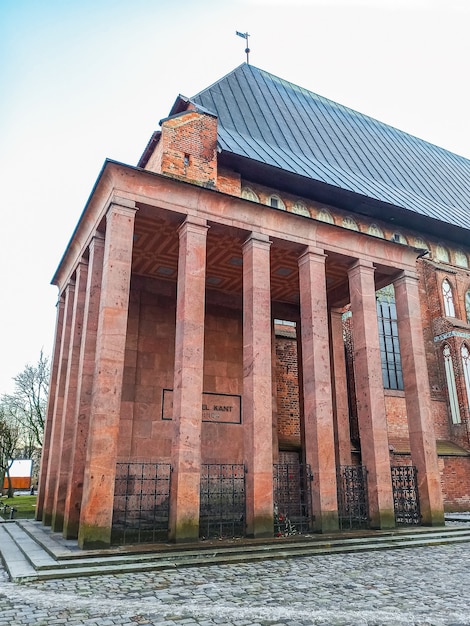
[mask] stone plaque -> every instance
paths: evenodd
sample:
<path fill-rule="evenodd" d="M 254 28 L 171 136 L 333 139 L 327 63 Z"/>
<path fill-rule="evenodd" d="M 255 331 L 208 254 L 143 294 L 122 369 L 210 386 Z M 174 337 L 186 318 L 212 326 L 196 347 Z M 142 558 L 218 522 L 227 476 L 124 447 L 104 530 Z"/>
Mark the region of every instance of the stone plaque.
<path fill-rule="evenodd" d="M 241 424 L 241 395 L 206 393 L 202 393 L 202 422 L 209 422 L 222 423 Z M 171 420 L 173 408 L 173 390 L 169 389 L 163 389 L 162 414 L 162 420 Z"/>

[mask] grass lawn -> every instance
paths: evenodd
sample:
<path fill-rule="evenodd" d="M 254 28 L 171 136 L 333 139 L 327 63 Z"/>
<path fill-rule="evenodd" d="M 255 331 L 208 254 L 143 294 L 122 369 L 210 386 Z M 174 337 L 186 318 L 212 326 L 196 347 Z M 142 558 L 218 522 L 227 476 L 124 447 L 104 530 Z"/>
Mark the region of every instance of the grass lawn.
<path fill-rule="evenodd" d="M 10 519 L 10 508 L 4 513 L 4 506 L 5 504 L 16 509 L 14 515 L 14 519 L 25 518 L 33 518 L 35 513 L 35 508 L 37 496 L 25 495 L 19 495 L 12 498 L 0 497 L 0 515 L 5 519 Z"/>

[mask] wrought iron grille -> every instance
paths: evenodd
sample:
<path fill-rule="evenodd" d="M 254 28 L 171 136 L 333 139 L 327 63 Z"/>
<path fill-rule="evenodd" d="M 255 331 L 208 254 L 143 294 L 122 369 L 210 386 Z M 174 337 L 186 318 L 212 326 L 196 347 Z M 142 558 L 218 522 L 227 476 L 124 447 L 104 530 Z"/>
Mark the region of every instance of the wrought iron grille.
<path fill-rule="evenodd" d="M 201 538 L 240 537 L 245 536 L 245 508 L 246 504 L 245 491 L 245 468 L 243 464 L 203 464 L 201 470 L 200 501 L 200 512 L 199 533 Z"/>
<path fill-rule="evenodd" d="M 363 466 L 341 466 L 338 473 L 338 509 L 340 529 L 356 529 L 369 527 L 368 497 L 367 488 L 367 469 Z"/>
<path fill-rule="evenodd" d="M 311 529 L 312 516 L 311 505 L 311 482 L 313 478 L 310 465 L 298 463 L 286 463 L 284 464 L 275 464 L 273 468 L 274 472 L 273 488 L 274 492 L 274 529 L 275 535 L 290 535 L 307 532 Z"/>
<path fill-rule="evenodd" d="M 394 503 L 395 519 L 396 525 L 419 525 L 421 521 L 419 502 L 419 498 L 417 488 L 417 469 L 413 466 L 392 466 L 391 468 L 393 495 Z"/>
<path fill-rule="evenodd" d="M 112 542 L 121 544 L 138 543 L 168 540 L 169 502 L 171 467 L 169 464 L 142 462 L 118 462 L 116 469 L 115 490 L 114 497 L 112 531 Z"/>

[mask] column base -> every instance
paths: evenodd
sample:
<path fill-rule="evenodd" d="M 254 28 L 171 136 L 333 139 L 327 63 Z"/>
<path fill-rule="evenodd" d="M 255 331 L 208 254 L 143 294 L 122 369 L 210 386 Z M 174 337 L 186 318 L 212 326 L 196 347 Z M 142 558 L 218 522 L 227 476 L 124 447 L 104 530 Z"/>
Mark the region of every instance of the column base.
<path fill-rule="evenodd" d="M 77 539 L 78 537 L 79 530 L 79 526 L 78 522 L 66 521 L 64 521 L 63 530 L 62 532 L 65 539 Z"/>
<path fill-rule="evenodd" d="M 440 510 L 441 511 L 432 511 L 428 514 L 422 514 L 422 518 L 421 523 L 422 526 L 445 526 L 445 520 L 444 511 Z"/>
<path fill-rule="evenodd" d="M 246 538 L 272 538 L 274 535 L 274 520 L 273 516 L 256 516 L 252 523 L 248 525 L 247 529 Z"/>
<path fill-rule="evenodd" d="M 387 530 L 391 529 L 396 528 L 395 514 L 395 510 L 384 510 L 386 511 L 381 511 L 374 515 L 370 515 L 370 529 L 375 530 Z"/>
<path fill-rule="evenodd" d="M 79 529 L 78 538 L 78 544 L 81 549 L 102 549 L 109 548 L 111 544 L 111 529 L 108 527 L 101 527 L 81 524 Z"/>
<path fill-rule="evenodd" d="M 62 532 L 64 523 L 64 519 L 62 515 L 56 513 L 52 518 L 51 529 L 54 532 Z"/>
<path fill-rule="evenodd" d="M 194 543 L 199 541 L 199 520 L 188 520 L 178 524 L 172 529 L 170 529 L 169 538 L 170 541 L 176 543 Z"/>
<path fill-rule="evenodd" d="M 325 533 L 331 533 L 339 531 L 339 523 L 338 514 L 335 510 L 330 512 L 326 512 L 316 515 L 313 525 L 314 532 Z"/>

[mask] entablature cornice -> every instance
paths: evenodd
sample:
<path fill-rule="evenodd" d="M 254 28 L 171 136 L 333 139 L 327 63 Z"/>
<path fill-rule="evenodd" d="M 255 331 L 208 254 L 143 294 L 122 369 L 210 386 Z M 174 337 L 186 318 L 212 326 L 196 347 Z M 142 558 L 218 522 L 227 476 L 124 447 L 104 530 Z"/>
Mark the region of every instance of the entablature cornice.
<path fill-rule="evenodd" d="M 354 259 L 360 258 L 382 266 L 400 270 L 414 268 L 419 251 L 409 246 L 399 245 L 367 234 L 349 230 L 292 213 L 276 210 L 271 207 L 248 201 L 241 198 L 112 161 L 106 161 L 90 196 L 52 281 L 61 290 L 74 273 L 76 264 L 85 253 L 95 233 L 105 230 L 104 219 L 111 203 L 115 203 L 142 209 L 142 220 L 148 211 L 168 212 L 180 223 L 189 215 L 247 233 L 258 232 L 274 240 L 285 241 L 302 247 L 315 246 L 324 250 L 326 255 L 330 252 Z"/>

